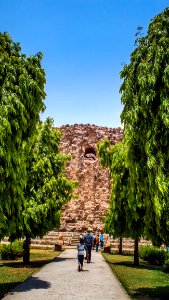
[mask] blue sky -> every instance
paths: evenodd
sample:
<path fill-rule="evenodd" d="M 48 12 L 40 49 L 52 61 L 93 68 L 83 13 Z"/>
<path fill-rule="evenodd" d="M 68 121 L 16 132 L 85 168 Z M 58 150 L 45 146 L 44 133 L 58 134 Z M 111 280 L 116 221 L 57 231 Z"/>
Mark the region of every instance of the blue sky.
<path fill-rule="evenodd" d="M 43 121 L 48 115 L 54 119 L 54 125 L 58 126 L 66 124 L 84 124 L 88 123 L 102 126 L 115 127 L 120 127 L 120 114 L 122 110 L 119 91 L 121 85 L 120 76 L 120 72 L 122 69 L 122 63 L 129 63 L 130 55 L 134 48 L 135 35 L 138 26 L 143 26 L 145 34 L 150 20 L 157 14 L 162 12 L 169 5 L 169 1 L 163 0 L 14 0 L 0 0 L 0 32 L 7 31 L 11 36 L 15 42 L 20 42 L 23 54 L 29 55 L 33 55 L 40 51 L 44 54 L 42 65 L 45 70 L 47 83 L 45 89 L 47 96 L 45 102 L 46 110 L 42 117 Z"/>

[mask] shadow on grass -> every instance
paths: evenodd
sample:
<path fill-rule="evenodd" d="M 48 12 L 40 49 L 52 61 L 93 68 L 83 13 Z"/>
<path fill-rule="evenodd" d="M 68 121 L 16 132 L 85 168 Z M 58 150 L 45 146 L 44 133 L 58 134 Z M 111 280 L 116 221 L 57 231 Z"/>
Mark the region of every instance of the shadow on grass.
<path fill-rule="evenodd" d="M 59 257 L 56 257 L 52 259 L 31 261 L 27 264 L 25 264 L 21 261 L 2 261 L 0 265 L 0 267 L 4 267 L 21 268 L 25 267 L 28 268 L 39 268 L 51 262 L 55 262 L 55 263 L 64 261 L 69 260 L 75 260 L 75 258 L 67 257 L 68 258 L 64 258 L 57 256 Z"/>
<path fill-rule="evenodd" d="M 41 267 L 46 264 L 51 262 L 53 260 L 41 260 L 37 261 L 33 262 L 35 261 L 33 261 L 28 264 L 24 264 L 23 262 L 16 262 L 18 261 L 12 262 L 8 262 L 6 261 L 2 263 L 1 267 L 5 267 L 20 268 L 24 268 L 22 267 L 29 268 L 37 268 Z"/>
<path fill-rule="evenodd" d="M 142 263 L 139 263 L 141 264 L 137 266 L 135 265 L 134 264 L 134 263 L 130 261 L 116 262 L 111 262 L 107 260 L 106 259 L 107 263 L 109 263 L 111 265 L 120 265 L 131 268 L 135 269 L 139 269 L 154 270 L 158 270 L 160 271 L 164 268 L 161 266 L 153 265 L 149 265 L 145 263 L 146 264 Z"/>
<path fill-rule="evenodd" d="M 0 299 L 1 299 L 6 295 L 9 290 L 13 289 L 16 285 L 20 283 L 20 281 L 15 281 L 17 282 L 4 283 L 0 283 Z"/>
<path fill-rule="evenodd" d="M 157 283 L 156 279 L 154 285 L 151 287 L 139 287 L 134 289 L 134 287 L 130 288 L 126 286 L 126 289 L 132 298 L 130 299 L 147 300 L 153 299 L 156 300 L 168 300 L 169 298 L 169 275 L 168 278 L 166 276 L 165 282 L 161 281 L 161 280 Z M 121 266 L 124 271 L 123 267 L 126 268 L 133 270 L 133 274 L 135 274 L 136 269 L 140 270 L 144 270 L 162 272 L 163 270 L 163 266 L 151 265 L 144 261 L 140 260 L 140 264 L 139 266 L 135 266 L 133 261 L 132 261 L 126 257 L 123 256 L 124 261 L 113 261 L 113 258 L 105 258 L 106 261 L 114 272 L 114 267 L 117 266 Z M 144 276 L 145 277 L 146 275 L 146 271 Z M 127 269 L 126 272 L 128 271 Z"/>
<path fill-rule="evenodd" d="M 135 291 L 134 295 L 134 299 L 149 299 L 168 300 L 169 298 L 169 284 L 168 286 L 162 287 L 158 286 L 154 288 L 140 288 L 136 290 Z"/>

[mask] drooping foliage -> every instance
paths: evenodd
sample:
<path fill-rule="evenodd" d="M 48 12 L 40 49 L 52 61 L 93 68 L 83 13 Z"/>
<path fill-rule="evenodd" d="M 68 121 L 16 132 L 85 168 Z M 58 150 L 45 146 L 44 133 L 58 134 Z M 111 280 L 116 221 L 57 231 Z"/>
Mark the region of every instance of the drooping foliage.
<path fill-rule="evenodd" d="M 19 226 L 21 214 L 25 204 L 23 191 L 26 184 L 26 174 L 25 151 L 28 151 L 36 130 L 36 126 L 40 119 L 39 115 L 44 109 L 44 102 L 45 94 L 44 90 L 45 80 L 45 73 L 41 66 L 42 53 L 29 57 L 21 53 L 21 48 L 19 44 L 14 42 L 8 33 L 0 34 L 0 232 L 2 236 L 13 228 L 14 225 Z"/>
<path fill-rule="evenodd" d="M 1 62 L 0 67 L 0 238 L 6 235 L 12 240 L 23 237 L 26 238 L 24 244 L 24 261 L 29 263 L 29 249 L 30 239 L 37 236 L 41 237 L 50 230 L 59 226 L 62 206 L 73 197 L 74 187 L 78 184 L 75 182 L 70 182 L 65 175 L 65 167 L 71 156 L 60 153 L 60 143 L 61 133 L 57 130 L 53 128 L 53 120 L 49 119 L 43 124 L 40 120 L 40 114 L 45 108 L 43 101 L 45 97 L 44 87 L 45 81 L 45 73 L 41 66 L 42 53 L 27 58 L 21 51 L 20 45 L 13 42 L 10 36 L 6 33 L 0 35 L 0 58 Z"/>
<path fill-rule="evenodd" d="M 15 225 L 9 234 L 10 239 L 14 240 L 17 238 L 25 238 L 24 245 L 23 261 L 28 264 L 30 257 L 30 242 L 31 238 L 40 237 L 44 236 L 49 231 L 60 226 L 61 211 L 63 204 L 67 203 L 70 199 L 74 197 L 74 189 L 77 185 L 77 182 L 68 180 L 65 175 L 65 170 L 66 164 L 70 159 L 70 155 L 67 155 L 60 152 L 60 144 L 61 132 L 53 128 L 53 120 L 49 118 L 44 123 L 40 124 L 37 129 L 38 134 L 31 148 L 29 155 L 26 160 L 27 178 L 27 184 L 24 190 L 25 204 L 22 213 L 20 226 Z"/>
<path fill-rule="evenodd" d="M 98 144 L 98 151 L 101 159 L 101 163 L 103 167 L 109 167 L 111 182 L 112 182 L 110 204 L 109 209 L 107 215 L 105 219 L 105 231 L 111 235 L 115 237 L 129 237 L 135 239 L 139 239 L 143 233 L 144 228 L 143 217 L 144 213 L 144 209 L 142 205 L 141 199 L 139 199 L 135 193 L 135 189 L 131 189 L 131 184 L 130 180 L 129 171 L 126 160 L 126 145 L 122 142 L 112 146 L 110 145 L 110 141 L 106 140 L 103 142 Z"/>
<path fill-rule="evenodd" d="M 156 242 L 167 242 L 169 234 L 169 133 L 169 8 L 166 8 L 163 12 L 155 17 L 149 24 L 147 35 L 144 37 L 138 37 L 137 42 L 137 46 L 131 55 L 130 63 L 123 68 L 121 75 L 123 82 L 120 90 L 122 94 L 121 100 L 124 107 L 123 111 L 121 115 L 121 119 L 124 124 L 124 138 L 127 149 L 127 160 L 131 177 L 131 188 L 136 188 L 138 198 L 143 199 L 143 205 L 145 208 L 145 214 L 144 219 L 146 236 Z"/>
<path fill-rule="evenodd" d="M 122 237 L 129 237 L 134 239 L 134 264 L 139 266 L 138 241 L 144 233 L 144 207 L 143 203 L 142 198 L 138 197 L 136 187 L 132 185 L 126 158 L 126 145 L 122 142 L 111 147 L 109 140 L 106 140 L 98 145 L 98 149 L 101 159 L 101 163 L 103 167 L 108 167 L 110 171 L 110 174 L 112 182 L 111 194 L 109 210 L 105 219 L 105 231 L 111 235 L 115 237 L 120 237 L 119 253 L 122 252 Z"/>
<path fill-rule="evenodd" d="M 46 121 L 38 126 L 38 135 L 32 147 L 29 157 L 27 157 L 27 169 L 28 179 L 25 191 L 25 198 L 26 202 L 25 207 L 22 213 L 23 223 L 22 228 L 17 228 L 17 232 L 12 234 L 17 238 L 26 236 L 30 238 L 33 238 L 37 236 L 41 237 L 51 230 L 59 226 L 62 206 L 70 200 L 73 196 L 74 189 L 78 182 L 68 180 L 65 175 L 65 168 L 70 159 L 70 155 L 63 154 L 60 150 L 60 144 L 61 132 L 54 128 L 53 127 L 53 120 L 49 118 Z"/>

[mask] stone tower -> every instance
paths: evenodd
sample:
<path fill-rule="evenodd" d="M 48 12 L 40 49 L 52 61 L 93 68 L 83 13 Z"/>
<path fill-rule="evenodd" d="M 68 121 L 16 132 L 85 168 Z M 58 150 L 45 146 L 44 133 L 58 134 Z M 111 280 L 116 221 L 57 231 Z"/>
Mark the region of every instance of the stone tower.
<path fill-rule="evenodd" d="M 76 124 L 74 125 L 68 125 L 62 126 L 58 129 L 63 130 L 63 134 L 61 142 L 62 151 L 67 154 L 70 153 L 72 157 L 71 163 L 67 166 L 67 177 L 72 180 L 77 180 L 79 184 L 77 191 L 78 197 L 65 205 L 63 209 L 61 222 L 60 231 L 78 231 L 76 232 L 84 231 L 88 228 L 92 228 L 94 230 L 103 230 L 103 218 L 106 214 L 109 205 L 110 189 L 110 182 L 108 169 L 103 169 L 100 165 L 99 158 L 97 155 L 97 143 L 107 138 L 109 139 L 112 145 L 122 140 L 123 132 L 122 128 L 111 128 L 103 127 L 87 124 L 86 125 L 80 124 L 81 125 Z"/>

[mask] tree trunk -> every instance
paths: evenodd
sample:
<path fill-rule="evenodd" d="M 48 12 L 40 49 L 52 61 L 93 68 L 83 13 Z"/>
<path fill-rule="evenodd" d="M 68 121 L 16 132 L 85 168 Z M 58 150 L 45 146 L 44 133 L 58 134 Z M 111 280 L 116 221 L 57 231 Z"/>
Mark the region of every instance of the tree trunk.
<path fill-rule="evenodd" d="M 122 237 L 120 237 L 119 241 L 118 250 L 119 248 L 118 254 L 121 255 L 122 255 Z"/>
<path fill-rule="evenodd" d="M 26 237 L 23 244 L 24 251 L 23 252 L 23 263 L 26 264 L 30 262 L 30 238 L 28 237 Z"/>
<path fill-rule="evenodd" d="M 135 239 L 134 244 L 134 265 L 137 266 L 139 265 L 139 258 L 138 243 L 138 239 Z"/>

